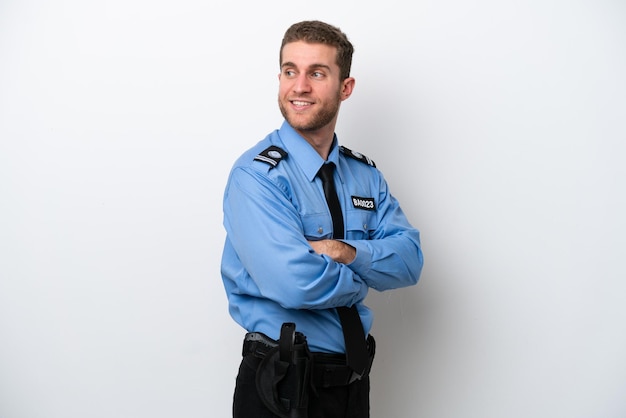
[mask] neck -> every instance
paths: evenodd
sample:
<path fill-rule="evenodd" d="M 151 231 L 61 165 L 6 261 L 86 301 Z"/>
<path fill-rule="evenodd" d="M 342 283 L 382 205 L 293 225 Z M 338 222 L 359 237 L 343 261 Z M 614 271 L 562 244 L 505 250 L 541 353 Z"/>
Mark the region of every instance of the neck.
<path fill-rule="evenodd" d="M 325 128 L 313 131 L 306 131 L 296 130 L 317 152 L 321 156 L 323 160 L 327 160 L 329 154 L 333 143 L 334 137 L 334 127 L 329 126 L 325 127 Z"/>

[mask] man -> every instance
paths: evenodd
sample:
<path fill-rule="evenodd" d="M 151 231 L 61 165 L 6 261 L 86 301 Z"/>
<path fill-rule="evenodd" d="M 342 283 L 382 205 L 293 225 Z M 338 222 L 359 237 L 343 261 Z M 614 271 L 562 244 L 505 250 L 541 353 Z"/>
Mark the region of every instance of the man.
<path fill-rule="evenodd" d="M 339 145 L 335 130 L 340 104 L 354 92 L 355 80 L 350 75 L 353 46 L 340 29 L 319 21 L 304 21 L 293 25 L 286 31 L 281 45 L 278 104 L 285 120 L 282 126 L 242 155 L 234 164 L 224 193 L 224 225 L 227 233 L 222 262 L 222 275 L 231 315 L 247 332 L 244 341 L 243 357 L 236 383 L 233 408 L 234 417 L 306 416 L 311 417 L 369 417 L 369 372 L 374 353 L 374 339 L 368 335 L 373 319 L 372 312 L 363 303 L 370 287 L 379 291 L 413 285 L 418 281 L 423 262 L 418 230 L 411 226 L 375 164 L 368 158 Z M 328 193 L 320 176 L 322 166 L 329 169 L 337 190 Z M 356 328 L 346 325 L 349 308 L 360 322 Z M 359 346 L 356 355 L 345 347 L 353 344 Z M 357 333 L 362 337 L 343 335 L 348 328 Z M 338 195 L 340 209 L 330 201 Z"/>

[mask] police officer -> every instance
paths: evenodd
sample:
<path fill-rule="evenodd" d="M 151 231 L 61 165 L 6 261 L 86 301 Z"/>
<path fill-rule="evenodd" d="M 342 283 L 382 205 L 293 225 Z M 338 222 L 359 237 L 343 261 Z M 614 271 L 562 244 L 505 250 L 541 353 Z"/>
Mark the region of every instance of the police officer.
<path fill-rule="evenodd" d="M 352 94 L 356 81 L 350 74 L 353 46 L 341 29 L 319 21 L 302 21 L 288 28 L 281 44 L 278 103 L 285 122 L 238 158 L 231 170 L 225 190 L 223 205 L 226 236 L 221 271 L 232 318 L 245 329 L 243 356 L 236 382 L 233 407 L 234 417 L 306 416 L 311 417 L 369 417 L 369 372 L 374 354 L 374 341 L 370 333 L 373 313 L 363 302 L 370 288 L 380 291 L 414 285 L 418 280 L 423 263 L 418 230 L 410 224 L 373 161 L 340 145 L 335 130 L 340 104 Z M 339 313 L 350 309 L 357 312 L 369 362 L 366 367 L 348 365 L 353 354 L 346 353 L 349 337 L 344 333 L 348 327 Z M 326 196 L 320 169 L 329 167 L 340 209 L 333 215 L 333 206 Z M 294 342 L 307 362 L 300 368 L 294 367 Z M 297 368 L 298 382 L 285 378 Z"/>

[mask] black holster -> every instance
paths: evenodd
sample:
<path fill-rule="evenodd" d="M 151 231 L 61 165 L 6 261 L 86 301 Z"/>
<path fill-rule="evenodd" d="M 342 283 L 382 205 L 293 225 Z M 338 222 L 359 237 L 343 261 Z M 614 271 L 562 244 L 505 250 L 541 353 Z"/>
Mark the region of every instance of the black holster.
<path fill-rule="evenodd" d="M 278 346 L 271 349 L 262 360 L 257 370 L 256 381 L 257 390 L 262 401 L 273 413 L 283 418 L 308 418 L 309 391 L 312 387 L 312 358 L 305 336 L 299 332 L 295 332 L 295 323 L 284 323 L 281 328 L 280 338 L 278 342 Z"/>

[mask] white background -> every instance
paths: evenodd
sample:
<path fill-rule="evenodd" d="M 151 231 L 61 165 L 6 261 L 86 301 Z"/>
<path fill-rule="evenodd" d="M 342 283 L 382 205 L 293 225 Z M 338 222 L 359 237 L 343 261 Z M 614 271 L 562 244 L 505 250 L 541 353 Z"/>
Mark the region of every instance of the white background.
<path fill-rule="evenodd" d="M 379 343 L 371 394 L 373 418 L 513 418 L 517 417 L 620 418 L 626 416 L 626 126 L 626 4 L 620 0 L 436 1 L 333 2 L 237 2 L 114 0 L 108 2 L 0 0 L 0 418 L 184 418 L 229 416 L 243 332 L 229 317 L 218 267 L 223 239 L 221 201 L 227 173 L 236 156 L 281 124 L 276 103 L 279 43 L 286 27 L 299 19 L 321 19 L 342 27 L 356 46 L 352 75 L 358 80 L 353 96 L 343 104 L 337 132 L 342 143 L 375 159 L 412 222 L 421 230 L 426 263 L 420 283 L 412 288 L 367 296 L 377 315 L 373 332 Z"/>

